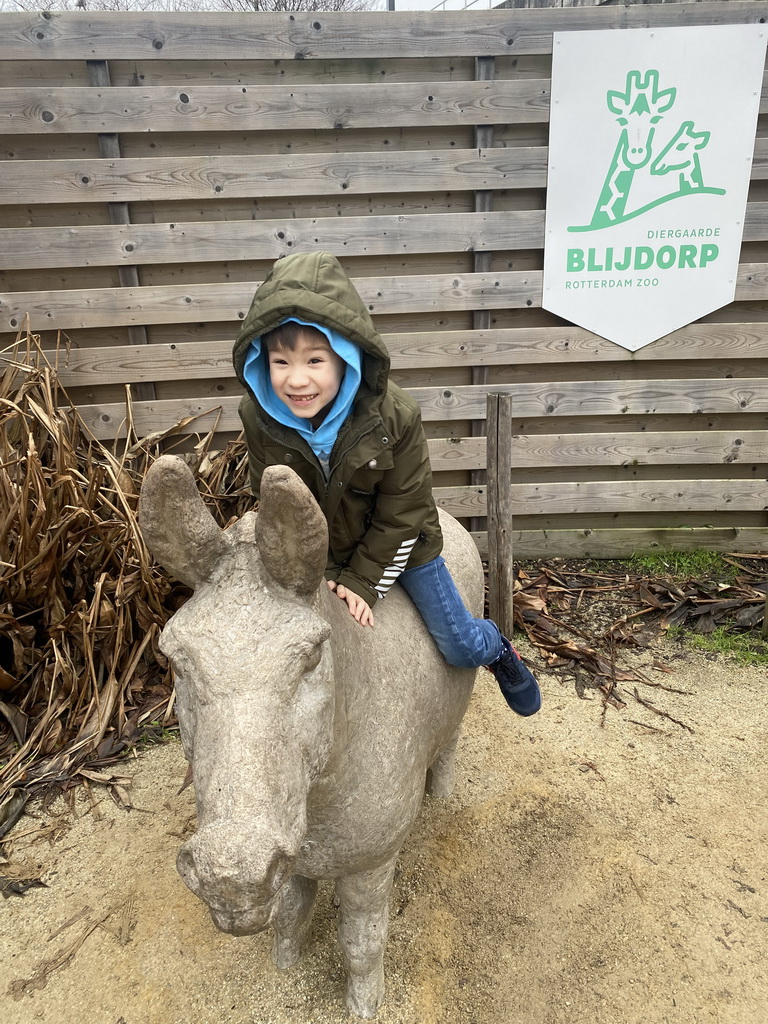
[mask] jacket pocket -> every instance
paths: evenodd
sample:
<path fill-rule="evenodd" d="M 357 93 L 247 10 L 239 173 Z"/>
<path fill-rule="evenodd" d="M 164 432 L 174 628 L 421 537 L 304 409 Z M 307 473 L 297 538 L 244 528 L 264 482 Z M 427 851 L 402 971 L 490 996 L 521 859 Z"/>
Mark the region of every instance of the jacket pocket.
<path fill-rule="evenodd" d="M 360 494 L 373 495 L 385 474 L 394 467 L 394 459 L 391 449 L 385 449 L 376 457 L 362 464 L 352 473 L 348 483 L 347 489 Z"/>

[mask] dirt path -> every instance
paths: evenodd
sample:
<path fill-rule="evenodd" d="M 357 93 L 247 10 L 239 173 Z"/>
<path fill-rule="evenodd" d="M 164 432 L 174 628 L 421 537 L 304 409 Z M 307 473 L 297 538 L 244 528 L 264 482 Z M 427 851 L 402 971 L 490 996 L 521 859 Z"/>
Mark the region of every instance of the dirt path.
<path fill-rule="evenodd" d="M 624 710 L 609 709 L 601 728 L 602 699 L 592 690 L 581 700 L 572 686 L 544 673 L 545 711 L 531 721 L 508 714 L 484 672 L 466 722 L 456 795 L 445 804 L 429 800 L 402 856 L 394 896 L 387 959 L 388 993 L 379 1024 L 765 1024 L 768 1012 L 768 787 L 765 776 L 767 673 L 693 655 L 680 656 L 679 647 L 659 643 L 635 660 L 652 679 L 690 694 L 647 688 L 642 693 L 694 731 L 653 714 L 630 697 Z M 58 817 L 23 818 L 15 830 L 12 861 L 44 865 L 47 886 L 0 902 L 0 1021 L 13 1024 L 337 1024 L 344 1022 L 342 965 L 334 942 L 331 892 L 321 890 L 311 950 L 298 968 L 283 974 L 270 965 L 268 935 L 237 939 L 220 934 L 174 870 L 175 853 L 194 813 L 191 789 L 176 795 L 186 772 L 179 746 L 175 743 L 145 753 L 131 766 L 133 811 L 121 810 L 97 787 L 98 818 L 79 793 L 76 820 L 61 806 Z M 34 981 L 55 958 L 66 961 L 39 989 Z M 51 844 L 24 832 L 55 825 Z M 672 675 L 652 671 L 655 657 L 674 667 Z"/>

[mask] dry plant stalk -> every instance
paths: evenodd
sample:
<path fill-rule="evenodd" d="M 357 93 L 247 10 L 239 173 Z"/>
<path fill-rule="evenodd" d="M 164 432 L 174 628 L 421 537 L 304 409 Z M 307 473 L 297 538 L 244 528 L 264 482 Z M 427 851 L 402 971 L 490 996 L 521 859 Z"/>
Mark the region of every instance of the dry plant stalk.
<path fill-rule="evenodd" d="M 17 1001 L 37 990 L 45 988 L 51 975 L 67 967 L 75 957 L 85 942 L 97 929 L 101 929 L 115 936 L 122 946 L 128 943 L 136 924 L 136 903 L 134 895 L 129 895 L 121 905 L 111 907 L 105 912 L 91 919 L 77 937 L 51 957 L 39 961 L 31 978 L 24 979 L 18 978 L 11 981 L 7 989 L 7 994 Z M 49 940 L 82 919 L 91 911 L 86 907 L 50 936 Z M 109 924 L 110 919 L 117 916 L 119 920 L 113 925 Z"/>
<path fill-rule="evenodd" d="M 126 415 L 127 436 L 109 449 L 92 436 L 57 381 L 55 366 L 67 356 L 65 344 L 52 353 L 43 353 L 37 337 L 27 333 L 5 354 L 0 382 L 0 782 L 0 837 L 30 793 L 48 784 L 72 785 L 81 769 L 94 769 L 114 761 L 154 721 L 171 722 L 173 685 L 169 669 L 156 644 L 165 621 L 185 598 L 187 593 L 154 565 L 137 528 L 136 511 L 141 480 L 166 438 L 191 433 L 187 423 L 143 441 L 133 436 L 129 402 Z M 201 489 L 222 526 L 242 512 L 249 499 L 246 494 L 247 460 L 242 443 L 235 443 L 222 453 L 210 453 L 211 431 L 188 456 L 198 473 Z"/>

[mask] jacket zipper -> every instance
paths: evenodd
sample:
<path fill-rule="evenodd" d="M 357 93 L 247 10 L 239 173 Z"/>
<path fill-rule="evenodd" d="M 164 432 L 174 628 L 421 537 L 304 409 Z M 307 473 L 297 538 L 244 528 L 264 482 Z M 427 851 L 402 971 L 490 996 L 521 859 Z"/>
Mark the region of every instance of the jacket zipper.
<path fill-rule="evenodd" d="M 378 420 L 357 435 L 340 453 L 337 461 L 333 467 L 329 467 L 329 475 L 327 481 L 319 460 L 310 447 L 308 446 L 310 452 L 315 461 L 315 468 L 319 470 L 324 486 L 324 492 L 327 498 L 330 490 L 331 479 L 336 468 L 340 465 L 344 458 L 362 439 L 375 430 L 381 424 Z M 306 458 L 306 454 L 300 447 L 288 443 L 282 438 L 277 436 L 269 430 L 267 425 L 263 423 L 262 428 L 265 434 L 277 443 L 298 453 L 302 458 Z"/>
<path fill-rule="evenodd" d="M 278 436 L 271 432 L 266 424 L 262 424 L 261 428 L 265 434 L 282 447 L 288 448 L 298 453 L 303 457 L 306 457 L 305 452 L 300 448 L 302 447 L 290 443 L 283 438 Z M 315 458 L 318 468 L 320 467 L 319 461 L 310 447 L 307 445 L 311 456 Z"/>
<path fill-rule="evenodd" d="M 329 478 L 326 485 L 326 494 L 328 490 L 335 469 L 340 466 L 345 456 L 365 437 L 372 432 L 380 425 L 377 421 L 360 433 L 340 452 L 339 457 L 334 466 L 330 467 Z"/>

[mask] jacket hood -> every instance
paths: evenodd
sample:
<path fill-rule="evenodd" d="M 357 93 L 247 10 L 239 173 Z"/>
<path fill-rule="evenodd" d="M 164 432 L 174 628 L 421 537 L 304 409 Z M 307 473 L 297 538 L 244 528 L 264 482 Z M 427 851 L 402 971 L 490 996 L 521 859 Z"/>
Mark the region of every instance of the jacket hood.
<path fill-rule="evenodd" d="M 390 365 L 389 355 L 360 296 L 336 257 L 326 252 L 294 253 L 277 261 L 267 277 L 257 290 L 236 339 L 233 351 L 233 361 L 236 374 L 244 387 L 248 387 L 243 371 L 250 343 L 287 320 L 294 319 L 316 323 L 337 332 L 359 346 L 363 352 L 361 389 L 371 395 L 383 397 L 386 392 Z"/>

